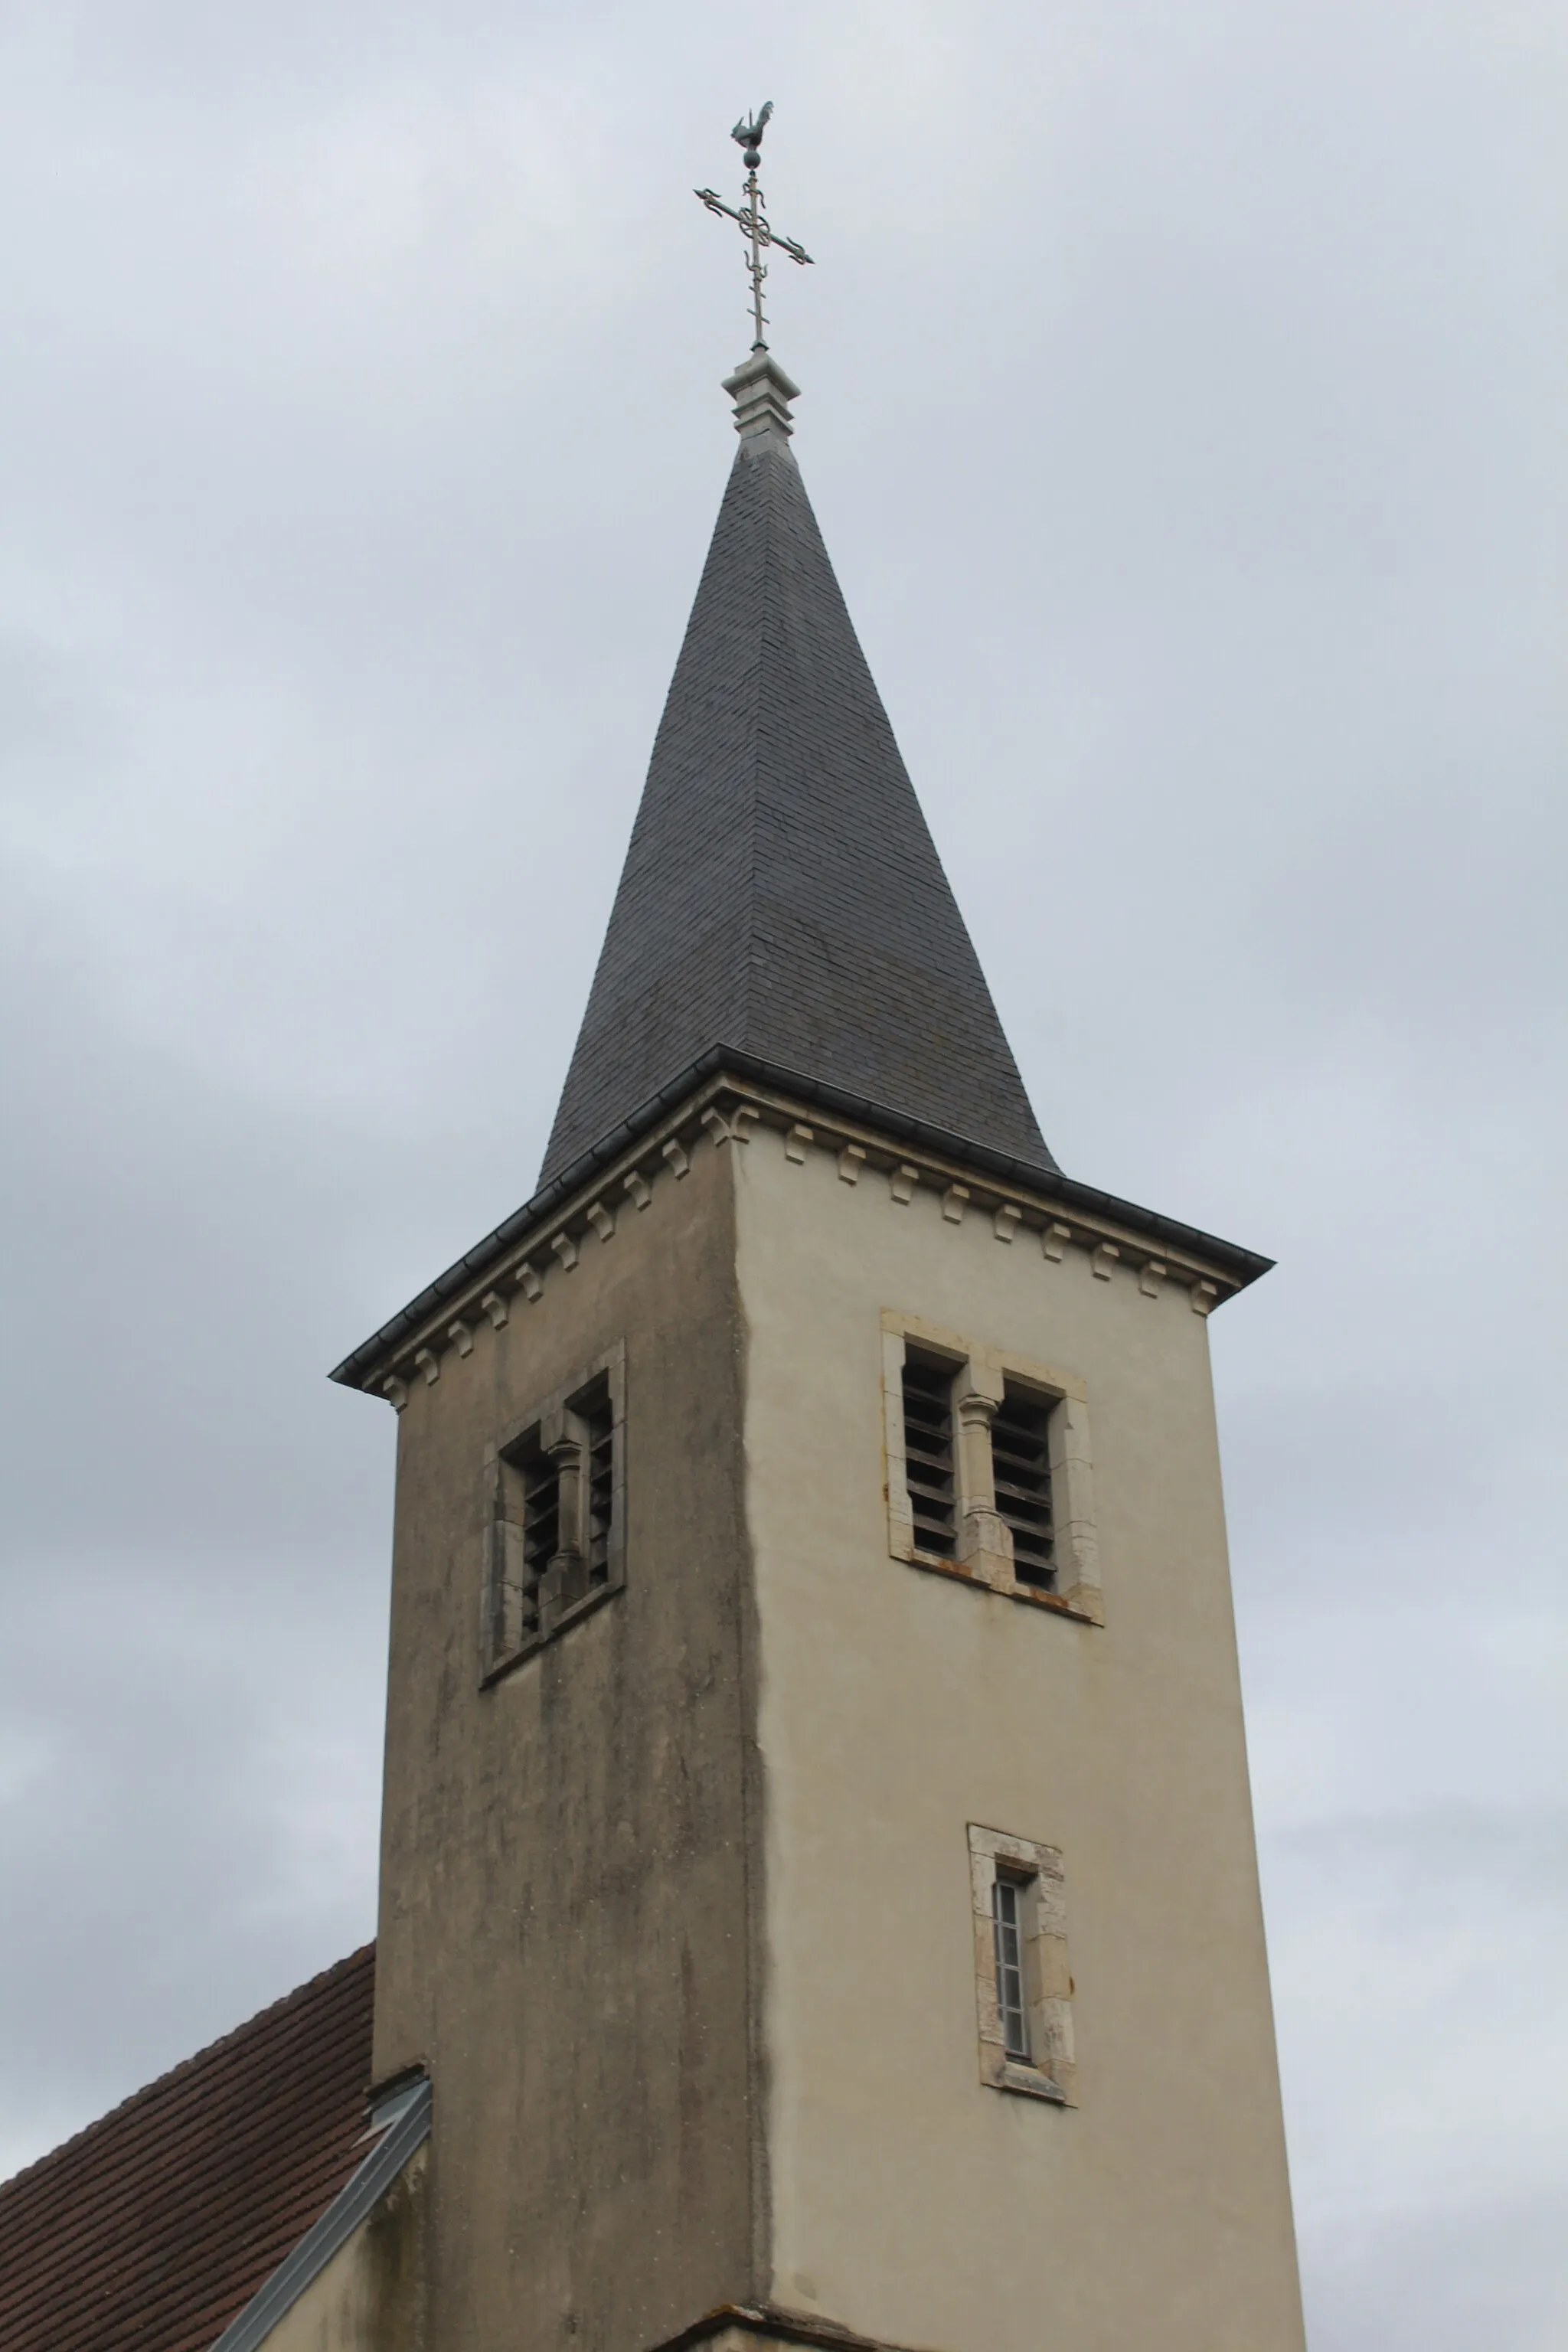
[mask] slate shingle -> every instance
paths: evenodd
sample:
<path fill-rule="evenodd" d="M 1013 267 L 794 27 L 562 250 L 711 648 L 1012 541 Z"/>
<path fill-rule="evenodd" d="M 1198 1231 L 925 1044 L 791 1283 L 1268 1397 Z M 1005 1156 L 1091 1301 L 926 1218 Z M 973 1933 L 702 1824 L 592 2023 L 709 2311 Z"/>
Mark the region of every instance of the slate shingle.
<path fill-rule="evenodd" d="M 604 947 L 541 1174 L 545 1184 L 714 1046 L 728 1046 L 1038 1167 L 1054 1169 L 846 607 L 792 451 L 772 433 L 743 442 L 738 449 L 659 730 Z"/>

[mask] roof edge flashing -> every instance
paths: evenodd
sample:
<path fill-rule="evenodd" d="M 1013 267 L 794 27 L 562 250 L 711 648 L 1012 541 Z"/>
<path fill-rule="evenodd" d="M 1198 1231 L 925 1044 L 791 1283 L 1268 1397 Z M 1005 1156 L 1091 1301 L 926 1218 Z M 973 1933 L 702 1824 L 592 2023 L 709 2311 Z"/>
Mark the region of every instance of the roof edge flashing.
<path fill-rule="evenodd" d="M 212 2346 L 211 2352 L 254 2352 L 374 2210 L 430 2133 L 433 2104 L 431 2087 L 426 2079 L 396 2118 L 384 2130 L 354 2173 L 316 2221 Z"/>

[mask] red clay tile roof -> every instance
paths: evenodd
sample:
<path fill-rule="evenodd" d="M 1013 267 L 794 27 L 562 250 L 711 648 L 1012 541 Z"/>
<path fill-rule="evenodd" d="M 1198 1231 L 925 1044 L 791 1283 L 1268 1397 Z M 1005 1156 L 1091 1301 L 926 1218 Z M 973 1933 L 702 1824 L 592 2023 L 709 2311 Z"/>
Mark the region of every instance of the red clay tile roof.
<path fill-rule="evenodd" d="M 205 2352 L 331 2201 L 363 2158 L 370 2066 L 374 1946 L 357 1951 L 142 2091 L 0 2189 L 0 2352 Z"/>

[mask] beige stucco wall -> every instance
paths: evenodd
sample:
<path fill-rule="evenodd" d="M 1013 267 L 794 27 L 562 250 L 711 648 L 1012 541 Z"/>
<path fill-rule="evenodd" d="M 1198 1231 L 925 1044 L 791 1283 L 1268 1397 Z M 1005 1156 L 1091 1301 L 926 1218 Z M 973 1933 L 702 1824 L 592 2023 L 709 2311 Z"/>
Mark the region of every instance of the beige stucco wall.
<path fill-rule="evenodd" d="M 1100 1281 L 1079 1246 L 1051 1265 L 1027 1227 L 1005 1245 L 981 1213 L 950 1223 L 929 1188 L 900 1206 L 870 1168 L 850 1185 L 821 1148 L 796 1164 L 766 1126 L 732 1153 L 746 1369 L 747 1509 L 755 1558 L 765 1823 L 766 1993 L 773 2298 L 880 2338 L 960 2352 L 1292 2352 L 1301 2331 L 1247 1772 L 1205 1321 L 1175 1283 L 1151 1298 L 1126 1265 Z M 1103 1628 L 1070 1621 L 890 1559 L 884 1498 L 880 1350 L 882 1310 L 903 1312 L 1078 1376 L 1087 1387 L 1106 1618 Z M 966 1829 L 970 1821 L 1062 1849 L 1079 2062 L 1076 2110 L 994 2091 L 979 2083 Z"/>
<path fill-rule="evenodd" d="M 638 1212 L 616 1188 L 612 1237 L 584 1231 L 571 1271 L 544 1251 L 536 1303 L 507 1281 L 509 1320 L 499 1331 L 475 1312 L 470 1352 L 445 1346 L 434 1386 L 416 1377 L 400 1419 L 375 2039 L 377 2077 L 426 2063 L 434 2076 L 432 2337 L 439 2346 L 629 2351 L 673 2333 L 703 2310 L 752 2291 L 757 2202 L 748 1946 L 747 1815 L 751 1780 L 738 1344 L 730 1158 L 699 1133 L 684 1176 L 649 1153 L 650 1204 Z M 620 1339 L 626 1341 L 627 1528 L 626 1588 L 488 1690 L 479 1687 L 484 1452 L 546 1395 Z"/>
<path fill-rule="evenodd" d="M 677 1175 L 656 1134 L 637 1152 L 648 1206 L 623 1199 L 606 1238 L 580 1202 L 561 1212 L 577 1255 L 529 1244 L 544 1276 L 531 1303 L 501 1263 L 479 1276 L 457 1341 L 432 1328 L 440 1377 L 426 1385 L 403 1350 L 375 2063 L 380 2079 L 425 2063 L 435 2079 L 429 2269 L 432 2344 L 644 2352 L 719 2305 L 765 2303 L 932 2352 L 1297 2352 L 1300 2331 L 1237 1670 L 1205 1321 L 1175 1276 L 1147 1296 L 1131 1246 L 1102 1282 L 1079 1241 L 1052 1264 L 1027 1221 L 1000 1243 L 983 1192 L 955 1224 L 928 1181 L 900 1205 L 868 1134 L 858 1183 L 841 1181 L 836 1145 L 790 1156 L 770 1112 L 743 1142 L 682 1113 Z M 891 1312 L 1058 1370 L 1087 1397 L 1105 1624 L 1083 1623 L 890 1558 L 882 1426 L 883 1318 Z M 485 1448 L 616 1342 L 626 1344 L 626 1587 L 488 1691 L 479 1687 Z M 994 2090 L 979 2080 L 968 1823 L 1061 1851 L 1077 2050 L 1076 2108 Z M 486 1281 L 507 1286 L 502 1328 L 477 1308 Z"/>
<path fill-rule="evenodd" d="M 425 2352 L 424 2240 L 428 2147 L 418 2148 L 375 2207 L 265 2337 L 268 2352 Z"/>

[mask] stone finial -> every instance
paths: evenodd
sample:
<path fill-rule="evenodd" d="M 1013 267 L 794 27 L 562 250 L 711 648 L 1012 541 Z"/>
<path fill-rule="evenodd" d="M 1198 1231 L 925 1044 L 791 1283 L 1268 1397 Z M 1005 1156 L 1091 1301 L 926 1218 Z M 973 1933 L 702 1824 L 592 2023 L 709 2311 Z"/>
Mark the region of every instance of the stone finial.
<path fill-rule="evenodd" d="M 722 384 L 735 403 L 735 429 L 744 441 L 771 435 L 786 443 L 793 431 L 788 404 L 799 395 L 799 389 L 764 346 L 758 346 Z"/>

